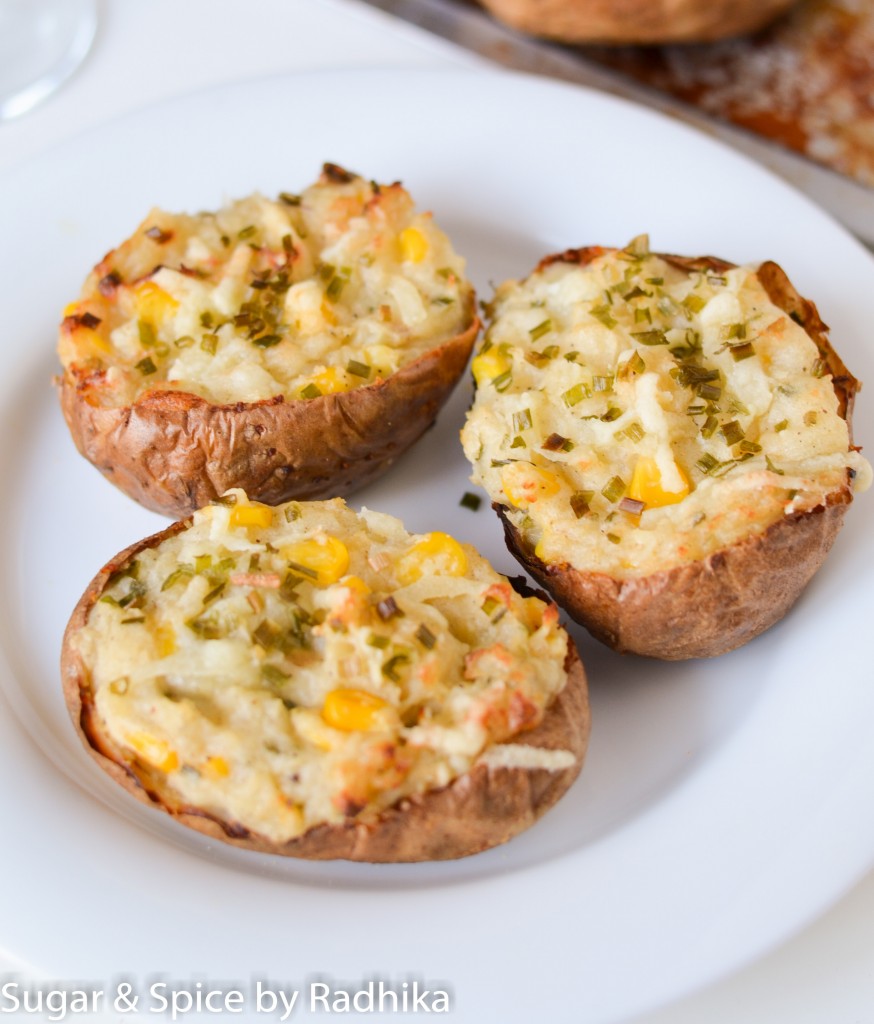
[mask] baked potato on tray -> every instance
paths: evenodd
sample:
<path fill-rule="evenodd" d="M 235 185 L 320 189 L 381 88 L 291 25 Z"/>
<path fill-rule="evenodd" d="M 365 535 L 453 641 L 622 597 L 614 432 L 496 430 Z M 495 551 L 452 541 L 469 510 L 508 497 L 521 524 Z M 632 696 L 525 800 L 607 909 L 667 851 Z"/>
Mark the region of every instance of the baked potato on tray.
<path fill-rule="evenodd" d="M 521 594 L 470 547 L 441 532 L 414 536 L 390 515 L 351 511 L 341 499 L 272 507 L 251 501 L 238 490 L 119 554 L 97 575 L 81 599 L 66 629 L 61 660 L 65 697 L 78 733 L 97 763 L 130 793 L 199 831 L 237 846 L 295 857 L 383 862 L 457 858 L 497 845 L 528 827 L 565 793 L 580 769 L 588 740 L 589 715 L 585 675 L 573 644 L 558 623 L 557 608 L 524 588 Z"/>
<path fill-rule="evenodd" d="M 869 485 L 872 470 L 852 444 L 850 422 L 857 383 L 835 352 L 814 304 L 800 296 L 777 264 L 741 267 L 713 257 L 688 258 L 651 253 L 643 235 L 625 249 L 580 248 L 545 258 L 526 280 L 499 287 L 490 309 L 491 323 L 472 365 L 478 390 L 462 435 L 465 452 L 503 521 L 508 546 L 523 565 L 574 618 L 614 649 L 669 659 L 713 656 L 736 648 L 781 619 L 825 559 L 856 489 Z"/>
<path fill-rule="evenodd" d="M 381 475 L 432 423 L 465 368 L 478 329 L 474 293 L 464 276 L 464 264 L 429 215 L 418 213 L 400 183 L 382 186 L 327 163 L 319 180 L 299 195 L 283 193 L 274 201 L 257 195 L 231 203 L 217 212 L 188 216 L 153 209 L 133 235 L 94 267 L 78 299 L 66 308 L 59 338 L 61 406 L 78 450 L 111 481 L 147 508 L 176 517 L 195 510 L 234 486 L 244 488 L 252 498 L 275 504 L 288 499 L 345 496 Z"/>

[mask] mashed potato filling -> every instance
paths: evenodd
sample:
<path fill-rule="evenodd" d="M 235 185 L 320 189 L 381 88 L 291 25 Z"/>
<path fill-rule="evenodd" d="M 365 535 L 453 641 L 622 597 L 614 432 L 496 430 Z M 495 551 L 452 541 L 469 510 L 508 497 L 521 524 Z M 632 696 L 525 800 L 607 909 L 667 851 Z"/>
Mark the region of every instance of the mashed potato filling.
<path fill-rule="evenodd" d="M 396 518 L 368 511 L 356 514 L 338 500 L 271 507 L 249 502 L 242 491 L 231 491 L 218 503 L 198 511 L 187 529 L 140 554 L 112 578 L 75 643 L 88 671 L 101 729 L 126 761 L 146 767 L 175 804 L 192 806 L 277 841 L 290 840 L 316 824 L 371 819 L 398 800 L 446 785 L 510 739 L 504 761 L 549 769 L 567 767 L 560 753 L 524 749 L 524 731 L 535 726 L 566 681 L 567 634 L 559 627 L 556 609 L 534 597 L 523 598 L 471 548 L 442 533 L 410 536 Z"/>
<path fill-rule="evenodd" d="M 428 213 L 417 213 L 409 194 L 398 184 L 381 186 L 327 164 L 320 180 L 299 195 L 282 193 L 276 201 L 257 195 L 231 203 L 216 212 L 185 215 L 153 209 L 131 238 L 106 256 L 87 279 L 79 299 L 66 309 L 58 347 L 63 365 L 91 383 L 101 382 L 96 400 L 109 407 L 128 405 L 147 390 L 173 389 L 195 394 L 215 403 L 252 402 L 277 396 L 308 399 L 372 384 L 464 330 L 471 320 L 471 288 L 464 278 L 464 264 Z"/>
<path fill-rule="evenodd" d="M 789 515 L 816 507 L 854 476 L 858 487 L 870 482 L 870 466 L 851 447 L 825 360 L 804 329 L 770 300 L 751 266 L 689 273 L 650 253 L 644 236 L 624 250 L 606 250 L 585 266 L 557 259 L 524 280 L 501 285 L 492 304 L 492 323 L 472 364 L 478 390 L 461 439 L 474 469 L 473 480 L 484 487 L 545 563 L 568 564 L 621 578 L 642 575 L 702 558 Z"/>

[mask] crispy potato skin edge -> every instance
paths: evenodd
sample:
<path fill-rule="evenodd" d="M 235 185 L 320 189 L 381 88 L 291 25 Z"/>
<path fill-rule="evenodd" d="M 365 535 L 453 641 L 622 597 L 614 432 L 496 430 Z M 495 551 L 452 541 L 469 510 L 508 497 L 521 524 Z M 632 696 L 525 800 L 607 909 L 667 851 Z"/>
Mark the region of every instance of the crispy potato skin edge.
<path fill-rule="evenodd" d="M 62 646 L 61 670 L 65 700 L 78 736 L 99 766 L 140 802 L 159 808 L 194 830 L 241 848 L 311 860 L 345 859 L 352 861 L 383 863 L 457 859 L 500 845 L 529 827 L 560 799 L 580 773 L 587 747 L 591 721 L 585 672 L 571 639 L 565 666 L 568 676 L 566 685 L 549 706 L 540 725 L 512 740 L 540 748 L 568 750 L 574 757 L 574 764 L 565 770 L 493 768 L 478 765 L 446 787 L 403 800 L 380 814 L 376 821 L 317 826 L 288 843 L 276 843 L 233 822 L 223 821 L 200 809 L 170 802 L 161 790 L 160 774 L 125 758 L 121 750 L 102 732 L 94 707 L 89 674 L 74 646 L 75 635 L 82 629 L 112 574 L 145 550 L 190 526 L 188 519 L 131 546 L 114 558 L 96 575 L 78 603 L 66 629 Z"/>
<path fill-rule="evenodd" d="M 107 409 L 92 403 L 88 383 L 79 384 L 67 370 L 60 379 L 60 403 L 77 450 L 128 496 L 151 510 L 176 518 L 187 515 L 234 487 L 242 487 L 251 499 L 274 505 L 292 499 L 317 499 L 348 495 L 376 479 L 430 427 L 464 371 L 480 326 L 472 297 L 467 330 L 427 352 L 386 379 L 351 391 L 304 400 L 286 400 L 283 396 L 252 403 L 218 405 L 190 393 L 160 390 L 143 393 L 131 406 Z"/>
<path fill-rule="evenodd" d="M 620 580 L 603 573 L 582 571 L 567 564 L 544 564 L 507 519 L 505 506 L 493 505 L 502 520 L 508 548 L 532 576 L 551 594 L 558 604 L 602 642 L 621 653 L 633 653 L 668 660 L 713 657 L 738 648 L 780 620 L 787 613 L 822 564 L 839 531 L 852 496 L 849 478 L 843 488 L 828 495 L 823 506 L 782 519 L 761 533 L 746 538 L 702 560 L 642 577 Z M 833 377 L 840 412 L 850 428 L 854 397 L 859 385 L 830 344 L 826 328 L 814 304 L 799 295 L 779 265 L 768 261 L 759 268 L 758 277 L 774 304 L 799 320 L 815 342 Z M 734 265 L 713 257 L 688 258 L 662 254 L 662 258 L 685 271 L 729 269 Z M 538 266 L 538 270 L 556 262 L 587 264 L 610 249 L 588 247 L 546 257 Z"/>
<path fill-rule="evenodd" d="M 479 0 L 493 14 L 520 30 L 568 42 L 589 43 L 637 43 L 704 42 L 745 34 L 759 29 L 789 8 L 795 0 L 669 0 Z"/>

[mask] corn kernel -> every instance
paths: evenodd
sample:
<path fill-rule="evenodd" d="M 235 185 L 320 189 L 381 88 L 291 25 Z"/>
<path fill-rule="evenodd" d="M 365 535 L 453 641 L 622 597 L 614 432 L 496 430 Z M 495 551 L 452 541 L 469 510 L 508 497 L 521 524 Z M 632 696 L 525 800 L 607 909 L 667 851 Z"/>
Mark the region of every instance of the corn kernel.
<path fill-rule="evenodd" d="M 647 508 L 661 507 L 681 502 L 689 494 L 690 486 L 688 479 L 681 468 L 676 466 L 683 483 L 681 490 L 674 492 L 663 489 L 661 475 L 656 459 L 649 457 L 640 457 L 636 463 L 626 497 L 643 502 Z"/>
<path fill-rule="evenodd" d="M 502 488 L 509 502 L 517 508 L 526 508 L 540 499 L 551 497 L 558 493 L 561 487 L 559 479 L 552 473 L 530 464 L 520 462 L 507 464 L 501 469 Z"/>
<path fill-rule="evenodd" d="M 178 756 L 166 741 L 145 732 L 137 732 L 127 736 L 127 742 L 147 764 L 163 772 L 168 773 L 175 771 L 179 766 Z"/>
<path fill-rule="evenodd" d="M 423 261 L 427 255 L 429 247 L 426 237 L 417 228 L 409 227 L 400 232 L 399 241 L 402 259 L 410 262 L 419 263 Z"/>
<path fill-rule="evenodd" d="M 345 577 L 340 581 L 343 586 L 348 588 L 360 596 L 368 596 L 371 592 L 371 588 L 359 577 L 350 575 Z"/>
<path fill-rule="evenodd" d="M 329 326 L 336 326 L 338 323 L 338 319 L 333 309 L 329 306 L 327 302 L 322 302 L 320 308 L 320 312 L 323 319 Z"/>
<path fill-rule="evenodd" d="M 468 564 L 467 557 L 463 548 L 454 538 L 443 532 L 434 532 L 427 535 L 411 547 L 397 562 L 397 576 L 404 586 L 416 581 L 424 576 L 437 575 L 462 576 L 467 572 Z"/>
<path fill-rule="evenodd" d="M 154 327 L 174 315 L 180 303 L 163 289 L 151 281 L 146 281 L 136 287 L 134 291 L 134 303 L 138 319 L 151 323 Z"/>
<path fill-rule="evenodd" d="M 208 778 L 213 780 L 217 780 L 228 777 L 230 773 L 230 767 L 225 759 L 219 756 L 210 756 L 203 764 L 201 768 L 202 774 Z"/>
<path fill-rule="evenodd" d="M 344 731 L 369 731 L 378 726 L 382 717 L 379 713 L 389 706 L 386 701 L 365 691 L 354 689 L 336 689 L 327 695 L 322 713 L 325 722 L 332 727 Z"/>
<path fill-rule="evenodd" d="M 337 582 L 346 572 L 349 566 L 349 552 L 341 540 L 329 535 L 322 535 L 296 542 L 281 549 L 282 557 L 315 575 L 314 582 L 321 586 L 327 586 Z"/>
<path fill-rule="evenodd" d="M 230 516 L 230 527 L 250 527 L 267 528 L 271 526 L 273 521 L 273 509 L 263 505 L 244 505 L 231 508 Z"/>
<path fill-rule="evenodd" d="M 322 395 L 338 393 L 348 391 L 353 386 L 348 379 L 346 374 L 339 368 L 332 366 L 309 378 L 308 384 L 314 385 Z M 302 391 L 309 385 L 303 385 L 301 389 Z"/>
<path fill-rule="evenodd" d="M 475 380 L 478 385 L 493 380 L 509 370 L 511 366 L 511 360 L 497 348 L 492 348 L 475 357 L 470 366 Z"/>
<path fill-rule="evenodd" d="M 155 638 L 158 657 L 163 658 L 172 655 L 176 650 L 176 635 L 172 626 L 168 624 L 159 624 L 155 631 Z"/>

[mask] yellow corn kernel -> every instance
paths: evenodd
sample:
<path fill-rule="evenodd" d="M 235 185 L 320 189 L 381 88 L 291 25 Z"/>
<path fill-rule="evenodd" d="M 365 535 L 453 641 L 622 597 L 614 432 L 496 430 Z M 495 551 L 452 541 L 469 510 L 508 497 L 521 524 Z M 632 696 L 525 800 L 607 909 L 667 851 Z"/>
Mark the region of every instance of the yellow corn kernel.
<path fill-rule="evenodd" d="M 322 302 L 320 308 L 320 312 L 323 319 L 329 326 L 336 326 L 338 322 L 337 316 L 327 302 Z"/>
<path fill-rule="evenodd" d="M 159 624 L 155 630 L 155 639 L 158 656 L 162 658 L 172 655 L 176 650 L 176 635 L 172 626 L 168 624 Z"/>
<path fill-rule="evenodd" d="M 127 742 L 147 764 L 163 772 L 168 773 L 175 771 L 179 766 L 179 760 L 176 753 L 165 740 L 144 732 L 137 732 L 127 736 Z"/>
<path fill-rule="evenodd" d="M 363 597 L 371 594 L 371 588 L 359 577 L 350 575 L 345 577 L 340 581 L 343 586 L 348 588 L 357 594 Z"/>
<path fill-rule="evenodd" d="M 330 692 L 325 699 L 322 715 L 327 724 L 342 731 L 368 731 L 378 726 L 382 717 L 379 713 L 389 706 L 386 701 L 368 692 L 356 689 L 338 689 Z"/>
<path fill-rule="evenodd" d="M 511 360 L 497 348 L 493 347 L 475 357 L 472 362 L 471 369 L 475 380 L 478 385 L 493 380 L 509 370 L 511 366 Z"/>
<path fill-rule="evenodd" d="M 66 305 L 63 310 L 63 314 L 62 314 L 64 318 L 71 316 L 77 315 L 79 311 L 79 303 L 74 301 Z"/>
<path fill-rule="evenodd" d="M 551 472 L 526 463 L 511 463 L 501 468 L 502 489 L 509 502 L 517 508 L 526 508 L 540 499 L 553 496 L 559 492 L 561 485 L 559 479 Z"/>
<path fill-rule="evenodd" d="M 231 508 L 230 516 L 230 527 L 250 527 L 267 528 L 271 526 L 273 521 L 273 509 L 263 505 L 244 505 Z"/>
<path fill-rule="evenodd" d="M 432 532 L 416 543 L 397 561 L 397 576 L 404 586 L 416 581 L 424 576 L 437 575 L 462 576 L 467 572 L 468 562 L 464 549 L 455 539 L 443 532 Z"/>
<path fill-rule="evenodd" d="M 690 493 L 690 485 L 687 477 L 678 465 L 677 470 L 683 482 L 681 490 L 676 492 L 668 491 L 662 488 L 662 478 L 656 460 L 650 457 L 640 457 L 636 463 L 626 497 L 643 502 L 648 509 L 679 503 Z"/>
<path fill-rule="evenodd" d="M 331 366 L 310 378 L 307 384 L 303 385 L 300 390 L 302 395 L 310 385 L 314 385 L 322 395 L 338 393 L 348 391 L 353 385 L 349 380 L 345 372 L 337 367 Z M 305 394 L 304 397 L 313 397 L 313 395 Z"/>
<path fill-rule="evenodd" d="M 409 227 L 400 232 L 399 241 L 402 259 L 410 262 L 419 263 L 423 261 L 428 254 L 429 246 L 427 239 L 417 228 Z"/>
<path fill-rule="evenodd" d="M 201 767 L 202 774 L 209 779 L 214 780 L 218 780 L 228 777 L 230 773 L 230 767 L 225 759 L 220 756 L 209 756 Z"/>
<path fill-rule="evenodd" d="M 349 566 L 349 553 L 344 543 L 335 537 L 328 535 L 321 535 L 293 543 L 281 549 L 282 557 L 309 572 L 315 574 L 314 582 L 321 586 L 327 586 L 337 582 L 346 572 Z"/>
<path fill-rule="evenodd" d="M 310 708 L 299 707 L 291 710 L 291 719 L 296 731 L 304 741 L 308 742 L 320 749 L 326 751 L 332 750 L 340 738 L 337 734 L 325 721 L 319 713 Z"/>
<path fill-rule="evenodd" d="M 146 281 L 134 288 L 134 302 L 137 318 L 157 326 L 174 315 L 180 303 L 167 292 L 152 281 Z"/>

